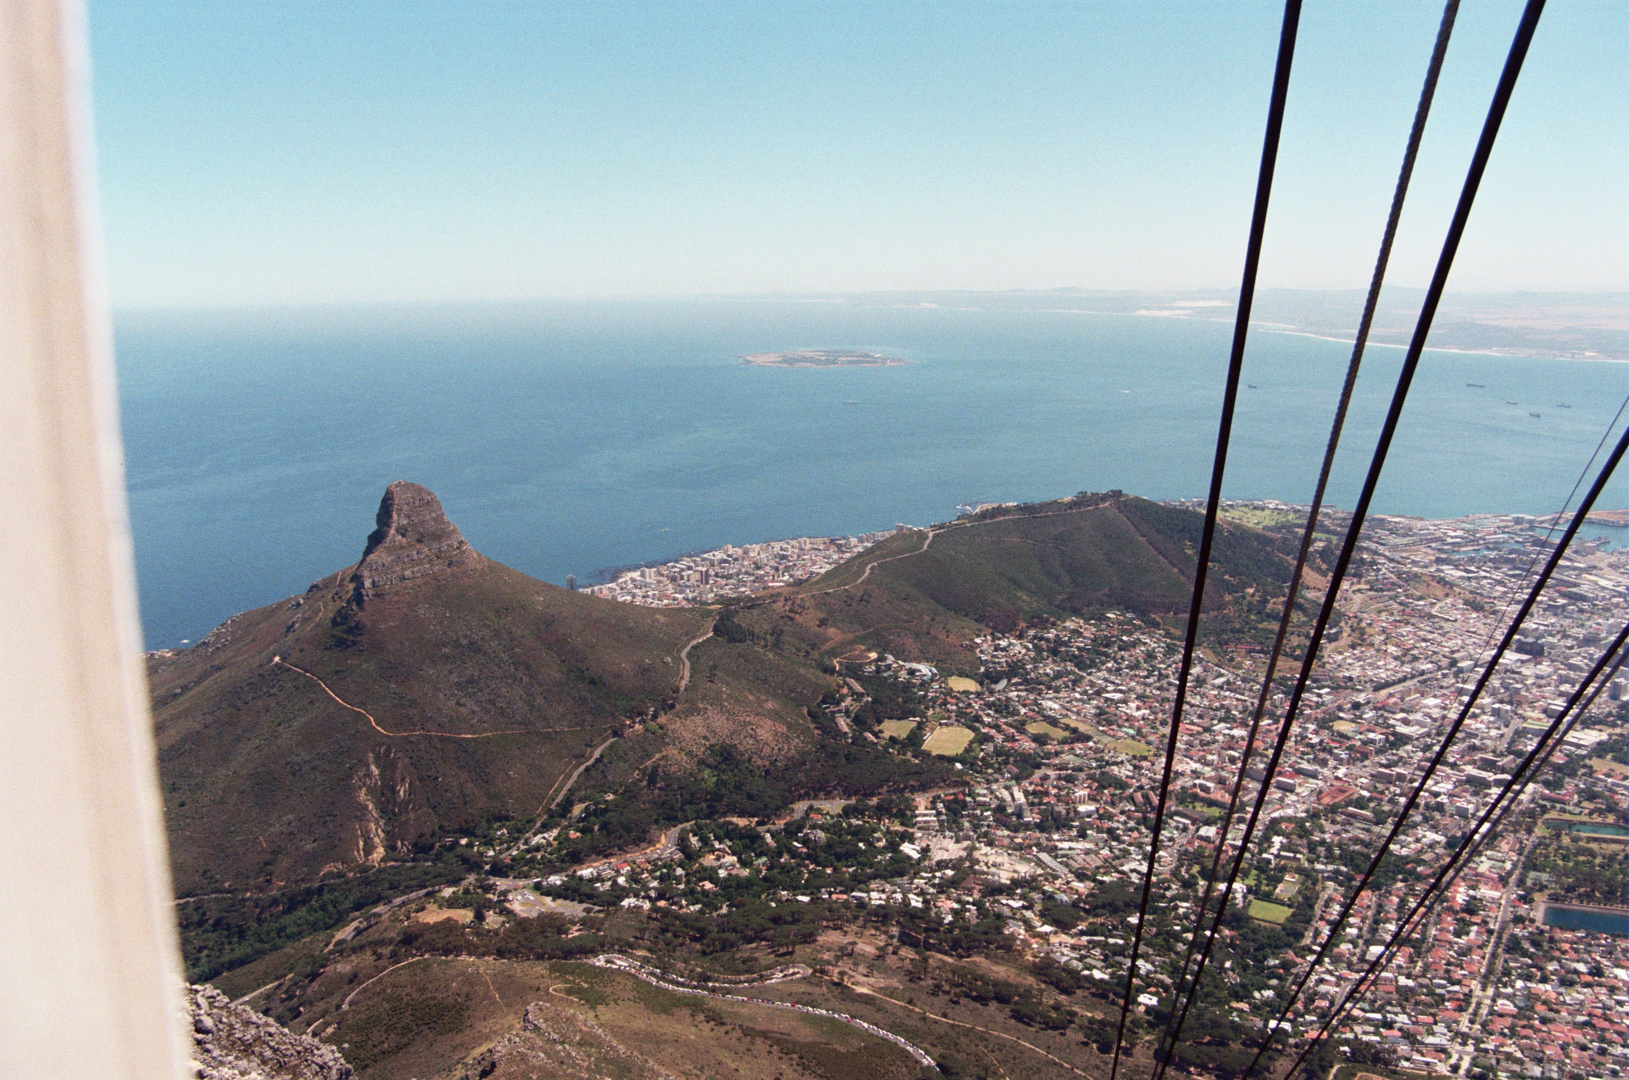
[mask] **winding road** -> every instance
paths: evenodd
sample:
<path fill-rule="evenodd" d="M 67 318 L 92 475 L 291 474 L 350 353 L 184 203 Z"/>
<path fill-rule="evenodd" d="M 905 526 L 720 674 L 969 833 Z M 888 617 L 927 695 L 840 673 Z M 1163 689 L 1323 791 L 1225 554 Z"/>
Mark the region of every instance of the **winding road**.
<path fill-rule="evenodd" d="M 935 536 L 944 531 L 958 526 L 952 525 L 924 530 L 927 535 L 919 549 L 874 560 L 866 564 L 860 577 L 854 581 L 844 585 L 804 592 L 798 595 L 810 596 L 827 594 L 856 587 L 864 582 L 875 567 L 883 563 L 921 554 L 927 550 Z"/>
<path fill-rule="evenodd" d="M 705 631 L 687 643 L 679 653 L 680 663 L 680 675 L 677 686 L 677 692 L 682 693 L 686 688 L 691 676 L 691 666 L 689 658 L 689 654 L 693 647 L 705 641 L 713 635 L 717 617 L 710 621 Z"/>
<path fill-rule="evenodd" d="M 879 1026 L 839 1012 L 788 1002 L 748 997 L 720 991 L 767 986 L 810 976 L 812 970 L 801 964 L 788 965 L 739 982 L 727 983 L 703 983 L 672 975 L 621 954 L 602 954 L 587 962 L 593 966 L 625 973 L 665 990 L 735 1002 L 774 1007 L 839 1020 L 902 1048 L 923 1066 L 934 1067 L 933 1059 L 919 1047 Z M 1091 1077 L 1072 1064 L 1027 1041 L 1008 1034 L 935 1014 L 843 979 L 832 979 L 835 984 L 846 989 L 913 1012 L 936 1021 L 990 1035 L 1021 1046 L 1082 1077 Z"/>
<path fill-rule="evenodd" d="M 541 826 L 545 811 L 554 809 L 568 795 L 583 772 L 595 763 L 609 746 L 617 740 L 617 735 L 613 734 L 597 745 L 589 756 L 570 775 L 557 793 L 551 793 L 545 806 L 539 808 L 538 819 L 505 854 L 510 855 L 519 850 L 535 835 Z M 716 619 L 716 614 L 704 631 L 687 642 L 679 652 L 680 667 L 676 693 L 681 693 L 686 689 L 692 673 L 689 655 L 692 649 L 713 635 Z"/>
<path fill-rule="evenodd" d="M 590 756 L 573 771 L 563 787 L 551 800 L 547 805 L 551 809 L 558 805 L 570 791 L 582 773 L 596 762 L 604 751 L 616 740 L 617 736 L 613 734 L 607 738 L 596 747 Z"/>
<path fill-rule="evenodd" d="M 965 1028 L 1003 1039 L 1024 1047 L 1046 1058 L 1080 1076 L 1091 1079 L 1090 1074 L 1084 1072 L 1060 1058 L 1026 1041 L 1005 1033 L 938 1015 L 845 980 L 833 979 L 836 984 L 856 993 L 874 997 L 898 1007 L 910 1010 L 931 1019 L 951 1025 Z"/>

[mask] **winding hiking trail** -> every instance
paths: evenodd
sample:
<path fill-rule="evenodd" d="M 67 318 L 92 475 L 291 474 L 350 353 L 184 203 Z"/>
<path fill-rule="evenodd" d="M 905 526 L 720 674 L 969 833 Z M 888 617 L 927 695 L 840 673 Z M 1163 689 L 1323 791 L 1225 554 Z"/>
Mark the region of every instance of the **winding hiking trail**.
<path fill-rule="evenodd" d="M 618 736 L 613 733 L 592 750 L 589 756 L 572 771 L 558 791 L 551 788 L 545 804 L 539 808 L 537 814 L 538 820 L 519 840 L 505 852 L 510 855 L 519 850 L 535 836 L 540 829 L 546 812 L 555 808 L 568 795 L 583 772 L 593 765 Z M 679 652 L 680 668 L 676 691 L 681 694 L 686 689 L 692 673 L 689 654 L 693 648 L 713 636 L 716 614 L 704 631 L 686 643 Z"/>
<path fill-rule="evenodd" d="M 839 979 L 831 979 L 834 983 L 856 993 L 874 997 L 893 1005 L 918 1013 L 933 1020 L 994 1036 L 1020 1045 L 1042 1056 L 1080 1076 L 1090 1079 L 1090 1074 L 1084 1072 L 1060 1058 L 1028 1042 L 1008 1034 L 935 1014 L 848 981 Z"/>
<path fill-rule="evenodd" d="M 344 708 L 362 715 L 379 734 L 394 738 L 420 736 L 462 739 L 480 739 L 502 735 L 525 734 L 533 733 L 524 728 L 484 733 L 470 734 L 453 733 L 423 730 L 404 732 L 394 732 L 384 729 L 370 713 L 347 702 L 338 695 L 319 677 L 303 669 L 282 660 L 280 656 L 273 656 L 272 666 L 281 666 L 305 676 L 318 684 L 328 696 Z"/>
<path fill-rule="evenodd" d="M 614 733 L 595 748 L 586 760 L 573 771 L 557 793 L 552 793 L 546 808 L 553 809 L 567 796 L 583 772 L 595 763 L 617 737 Z M 713 635 L 716 615 L 703 632 L 686 643 L 679 653 L 680 671 L 676 693 L 682 693 L 688 685 L 692 670 L 689 654 L 693 647 L 705 641 Z M 538 830 L 535 825 L 522 839 L 528 839 Z M 512 850 L 519 850 L 517 845 Z"/>
<path fill-rule="evenodd" d="M 807 976 L 811 970 L 800 964 L 772 971 L 751 981 L 726 984 L 699 984 L 661 972 L 640 962 L 618 954 L 603 954 L 588 961 L 590 965 L 631 975 L 659 988 L 671 992 L 712 998 L 718 1000 L 772 1007 L 841 1021 L 900 1047 L 925 1068 L 935 1068 L 935 1062 L 925 1051 L 901 1037 L 875 1025 L 843 1013 L 800 1004 L 721 993 L 707 987 L 746 988 L 769 985 Z"/>

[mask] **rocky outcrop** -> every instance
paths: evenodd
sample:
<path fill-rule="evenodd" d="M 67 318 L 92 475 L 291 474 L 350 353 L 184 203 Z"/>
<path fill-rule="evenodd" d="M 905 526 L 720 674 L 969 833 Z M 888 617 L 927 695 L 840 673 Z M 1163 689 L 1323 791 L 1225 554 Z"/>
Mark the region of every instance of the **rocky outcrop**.
<path fill-rule="evenodd" d="M 535 1077 L 548 1077 L 552 1080 L 594 1080 L 613 1075 L 631 1080 L 678 1080 L 673 1074 L 656 1063 L 622 1045 L 589 1017 L 570 1009 L 564 1009 L 536 1001 L 526 1008 L 520 1030 L 504 1037 L 466 1063 L 460 1080 L 528 1080 Z"/>
<path fill-rule="evenodd" d="M 445 514 L 437 497 L 424 486 L 398 480 L 387 487 L 376 517 L 376 530 L 369 536 L 363 556 L 352 577 L 358 603 L 392 585 L 434 574 L 476 565 L 480 558 Z"/>
<path fill-rule="evenodd" d="M 194 1036 L 193 1058 L 199 1080 L 351 1080 L 355 1073 L 335 1048 L 310 1037 L 293 1034 L 269 1018 L 250 1009 L 232 1004 L 224 994 L 210 986 L 189 986 L 186 995 L 189 1016 Z"/>

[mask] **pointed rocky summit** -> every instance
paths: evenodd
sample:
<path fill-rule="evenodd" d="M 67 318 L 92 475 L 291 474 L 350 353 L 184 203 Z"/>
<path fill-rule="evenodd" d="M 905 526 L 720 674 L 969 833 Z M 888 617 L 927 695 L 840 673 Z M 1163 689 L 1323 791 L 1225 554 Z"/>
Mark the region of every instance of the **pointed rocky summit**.
<path fill-rule="evenodd" d="M 358 600 L 365 600 L 388 586 L 440 572 L 474 566 L 480 558 L 445 514 L 437 497 L 424 486 L 398 480 L 387 487 L 376 516 L 376 529 L 369 535 L 363 556 L 353 575 Z"/>

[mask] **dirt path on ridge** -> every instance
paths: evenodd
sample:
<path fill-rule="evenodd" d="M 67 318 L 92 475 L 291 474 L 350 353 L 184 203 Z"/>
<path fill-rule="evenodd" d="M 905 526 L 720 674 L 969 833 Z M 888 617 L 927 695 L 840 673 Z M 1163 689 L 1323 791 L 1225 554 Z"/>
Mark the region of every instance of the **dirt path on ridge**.
<path fill-rule="evenodd" d="M 523 734 L 553 734 L 553 731 L 533 731 L 529 729 L 517 729 L 483 733 L 464 734 L 424 730 L 401 732 L 393 732 L 382 727 L 370 713 L 347 702 L 338 695 L 319 677 L 303 669 L 282 660 L 280 656 L 273 656 L 272 665 L 283 667 L 305 676 L 318 684 L 327 695 L 344 708 L 363 715 L 378 734 L 393 738 L 423 736 L 463 739 L 481 739 L 500 735 Z M 572 729 L 555 729 L 560 730 L 576 730 Z"/>

